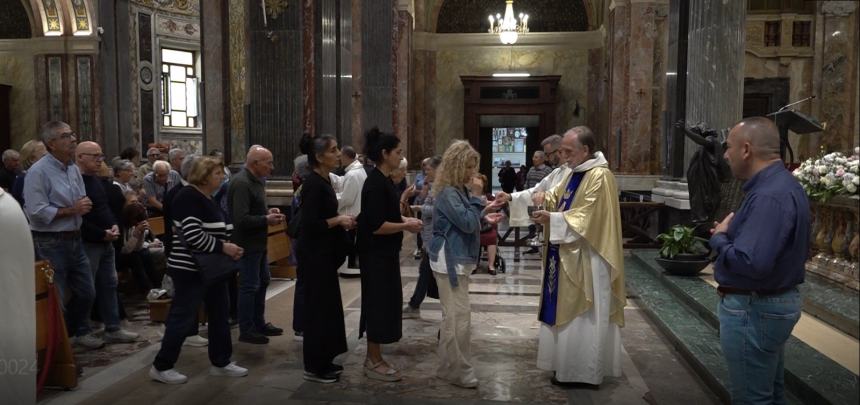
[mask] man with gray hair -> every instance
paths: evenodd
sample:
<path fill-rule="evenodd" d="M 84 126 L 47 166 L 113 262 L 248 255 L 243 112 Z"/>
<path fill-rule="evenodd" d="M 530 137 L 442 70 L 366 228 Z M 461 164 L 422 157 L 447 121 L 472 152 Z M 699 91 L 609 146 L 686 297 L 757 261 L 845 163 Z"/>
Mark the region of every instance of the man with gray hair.
<path fill-rule="evenodd" d="M 94 283 L 89 261 L 84 250 L 80 229 L 83 216 L 92 210 L 92 202 L 86 195 L 86 190 L 79 168 L 73 164 L 77 145 L 77 137 L 68 124 L 60 121 L 51 121 L 41 127 L 40 135 L 48 153 L 29 168 L 24 181 L 24 210 L 28 217 L 37 256 L 50 261 L 55 271 L 54 279 L 58 286 L 64 306 L 68 333 L 74 344 L 93 349 L 104 346 L 103 340 L 93 335 L 89 325 L 89 316 L 95 297 Z"/>
<path fill-rule="evenodd" d="M 2 165 L 0 165 L 0 187 L 6 190 L 10 190 L 14 181 L 20 170 L 20 153 L 12 149 L 8 149 L 2 153 Z"/>
<path fill-rule="evenodd" d="M 153 171 L 144 177 L 144 189 L 146 193 L 146 205 L 150 215 L 162 215 L 163 211 L 163 203 L 165 194 L 177 185 L 181 183 L 181 177 L 178 172 L 172 170 L 170 164 L 164 161 L 156 161 L 153 165 Z"/>
<path fill-rule="evenodd" d="M 230 239 L 245 250 L 240 262 L 241 266 L 238 299 L 239 341 L 254 344 L 267 344 L 270 336 L 278 336 L 283 334 L 283 330 L 265 321 L 265 309 L 266 291 L 271 279 L 267 258 L 268 226 L 284 223 L 285 217 L 278 208 L 268 208 L 266 203 L 265 182 L 274 169 L 272 152 L 261 146 L 253 146 L 248 151 L 243 169 L 232 178 L 228 185 L 227 198 L 228 209 L 233 219 L 234 231 Z"/>
<path fill-rule="evenodd" d="M 148 149 L 146 156 L 149 161 L 138 168 L 138 178 L 141 179 L 143 178 L 153 170 L 153 165 L 156 161 L 161 160 L 162 154 L 161 150 L 155 147 L 152 147 Z"/>
<path fill-rule="evenodd" d="M 181 164 L 185 157 L 186 153 L 185 151 L 179 148 L 174 148 L 169 150 L 168 155 L 168 160 L 170 164 L 172 170 L 179 172 L 181 167 Z"/>

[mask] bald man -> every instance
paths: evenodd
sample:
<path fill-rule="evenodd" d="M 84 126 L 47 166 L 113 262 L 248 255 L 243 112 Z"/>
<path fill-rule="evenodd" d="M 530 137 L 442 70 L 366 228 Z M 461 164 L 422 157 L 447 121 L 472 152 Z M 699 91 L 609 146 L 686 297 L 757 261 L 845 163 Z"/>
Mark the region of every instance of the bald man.
<path fill-rule="evenodd" d="M 267 261 L 267 246 L 268 226 L 284 223 L 285 217 L 277 208 L 266 208 L 265 180 L 271 175 L 274 168 L 272 152 L 262 146 L 254 145 L 248 150 L 244 168 L 230 180 L 227 194 L 228 208 L 233 220 L 234 230 L 231 240 L 245 250 L 241 260 L 241 272 L 238 296 L 239 341 L 254 344 L 267 344 L 270 336 L 277 336 L 283 334 L 283 330 L 265 321 L 265 306 L 266 290 L 271 278 Z"/>
<path fill-rule="evenodd" d="M 181 184 L 182 180 L 180 174 L 171 168 L 169 163 L 162 160 L 154 162 L 152 171 L 144 176 L 143 182 L 146 195 L 146 205 L 150 216 L 158 216 L 163 215 L 163 204 L 165 196 L 171 189 Z"/>
<path fill-rule="evenodd" d="M 115 264 L 115 254 L 113 243 L 120 235 L 117 220 L 110 208 L 107 191 L 99 175 L 105 157 L 100 146 L 94 142 L 85 141 L 78 144 L 75 153 L 76 163 L 81 172 L 87 195 L 92 202 L 92 210 L 83 216 L 81 228 L 84 250 L 88 258 L 95 289 L 96 307 L 105 327 L 104 339 L 106 342 L 127 343 L 137 340 L 139 334 L 122 329 L 120 325 L 119 306 L 117 291 L 117 276 Z"/>
<path fill-rule="evenodd" d="M 764 403 L 785 404 L 783 366 L 784 345 L 801 314 L 801 298 L 797 286 L 803 282 L 810 241 L 810 208 L 805 192 L 780 159 L 778 130 L 772 121 L 763 117 L 751 117 L 743 120 L 732 128 L 727 139 L 727 148 L 724 155 L 735 177 L 746 182 L 743 187 L 745 197 L 739 209 L 714 225 L 710 245 L 718 255 L 714 267 L 720 296 L 719 311 L 721 346 L 728 365 L 732 403 Z"/>

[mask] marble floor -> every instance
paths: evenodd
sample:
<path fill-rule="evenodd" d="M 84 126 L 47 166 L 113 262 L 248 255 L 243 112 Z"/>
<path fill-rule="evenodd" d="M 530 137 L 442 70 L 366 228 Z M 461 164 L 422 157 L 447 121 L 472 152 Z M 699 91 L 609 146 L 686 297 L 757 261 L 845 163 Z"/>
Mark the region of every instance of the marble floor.
<path fill-rule="evenodd" d="M 707 389 L 680 356 L 631 302 L 625 310 L 627 324 L 623 330 L 623 377 L 606 379 L 599 390 L 563 389 L 550 384 L 551 373 L 535 368 L 538 325 L 536 318 L 541 274 L 537 256 L 526 256 L 518 263 L 514 263 L 512 248 L 501 248 L 508 265 L 508 273 L 492 276 L 484 273 L 473 276 L 470 291 L 472 307 L 472 342 L 473 360 L 480 382 L 478 389 L 459 388 L 433 377 L 438 362 L 435 351 L 441 312 L 438 300 L 425 299 L 419 319 L 404 320 L 402 341 L 384 347 L 385 357 L 403 372 L 404 380 L 394 384 L 365 379 L 361 367 L 367 343 L 357 333 L 360 310 L 360 280 L 341 278 L 349 351 L 337 359 L 346 368 L 339 382 L 327 385 L 307 382 L 302 379 L 301 343 L 293 340 L 291 334 L 273 338 L 269 345 L 259 346 L 235 342 L 238 331 L 234 330 L 234 361 L 250 369 L 249 377 L 234 379 L 208 376 L 208 361 L 205 348 L 184 348 L 176 368 L 190 377 L 188 383 L 178 386 L 168 386 L 148 380 L 147 371 L 159 344 L 149 345 L 120 361 L 86 372 L 79 388 L 69 392 L 50 392 L 40 402 L 50 404 L 223 404 L 244 403 L 265 404 L 333 403 L 436 404 L 461 403 L 690 404 L 718 404 L 716 396 Z M 267 303 L 267 319 L 288 330 L 292 320 L 293 282 L 280 281 L 272 285 Z M 411 296 L 417 277 L 417 262 L 408 254 L 415 242 L 406 239 L 402 261 L 403 293 L 406 300 Z"/>

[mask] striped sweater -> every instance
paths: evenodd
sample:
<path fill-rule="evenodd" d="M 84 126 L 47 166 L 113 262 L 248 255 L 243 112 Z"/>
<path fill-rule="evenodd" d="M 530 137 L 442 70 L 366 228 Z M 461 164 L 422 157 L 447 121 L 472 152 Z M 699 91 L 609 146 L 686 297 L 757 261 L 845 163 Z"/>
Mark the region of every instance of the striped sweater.
<path fill-rule="evenodd" d="M 232 224 L 227 224 L 219 207 L 212 199 L 202 194 L 194 187 L 189 186 L 180 190 L 171 202 L 170 218 L 166 218 L 174 229 L 171 242 L 171 248 L 167 262 L 168 268 L 173 269 L 192 271 L 198 271 L 197 267 L 186 245 L 179 236 L 180 231 L 187 244 L 196 252 L 221 252 L 225 241 L 227 241 L 232 230 Z"/>

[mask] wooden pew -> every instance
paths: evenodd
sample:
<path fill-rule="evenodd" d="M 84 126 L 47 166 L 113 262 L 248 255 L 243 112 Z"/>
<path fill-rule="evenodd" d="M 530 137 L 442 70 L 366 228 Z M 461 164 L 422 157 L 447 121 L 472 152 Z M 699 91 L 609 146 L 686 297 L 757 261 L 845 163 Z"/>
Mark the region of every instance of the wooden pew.
<path fill-rule="evenodd" d="M 282 223 L 278 225 L 269 226 L 268 230 L 267 249 L 267 263 L 273 264 L 270 271 L 273 278 L 277 278 L 296 279 L 296 271 L 295 266 L 289 263 L 289 258 L 292 253 L 291 241 L 289 237 L 286 233 L 286 225 Z"/>
<path fill-rule="evenodd" d="M 165 231 L 165 221 L 163 216 L 156 217 L 152 217 L 148 218 L 148 222 L 150 226 L 150 230 L 154 236 L 158 237 L 164 235 Z"/>
<path fill-rule="evenodd" d="M 53 269 L 48 261 L 42 260 L 35 263 L 36 334 L 36 344 L 40 374 L 45 367 L 50 367 L 45 382 L 45 386 L 61 387 L 67 389 L 75 388 L 78 384 L 78 374 L 67 332 L 62 309 L 59 301 L 49 306 L 49 294 L 51 289 L 60 287 L 53 284 Z M 49 346 L 49 332 L 53 332 L 55 337 L 51 363 L 47 366 L 45 362 Z M 55 313 L 53 331 L 51 331 L 50 314 Z M 60 300 L 60 292 L 56 290 L 56 300 Z"/>

